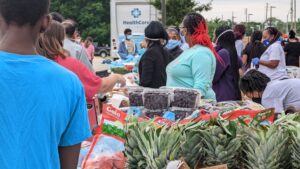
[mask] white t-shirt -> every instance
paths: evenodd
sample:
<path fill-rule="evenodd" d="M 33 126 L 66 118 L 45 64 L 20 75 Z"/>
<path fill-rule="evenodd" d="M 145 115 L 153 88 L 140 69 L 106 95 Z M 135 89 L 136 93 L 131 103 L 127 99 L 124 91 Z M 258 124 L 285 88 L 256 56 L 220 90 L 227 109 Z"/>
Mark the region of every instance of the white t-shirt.
<path fill-rule="evenodd" d="M 297 110 L 300 111 L 300 79 L 289 79 L 285 80 L 278 80 L 270 82 L 267 86 L 263 93 L 262 98 L 262 105 L 266 108 L 275 108 L 275 113 L 280 113 L 284 111 L 288 108 L 292 106 L 293 107 Z"/>
<path fill-rule="evenodd" d="M 244 45 L 242 40 L 236 40 L 235 43 L 236 48 L 237 52 L 237 55 L 240 57 L 242 57 L 242 53 L 244 49 Z"/>
<path fill-rule="evenodd" d="M 276 42 L 270 46 L 263 54 L 260 59 L 263 61 L 268 61 L 275 60 L 279 61 L 279 65 L 274 69 L 267 67 L 263 65 L 260 65 L 258 70 L 263 73 L 267 75 L 272 81 L 274 80 L 278 80 L 282 79 L 289 78 L 286 67 L 285 56 L 284 51 L 280 43 L 281 42 Z"/>

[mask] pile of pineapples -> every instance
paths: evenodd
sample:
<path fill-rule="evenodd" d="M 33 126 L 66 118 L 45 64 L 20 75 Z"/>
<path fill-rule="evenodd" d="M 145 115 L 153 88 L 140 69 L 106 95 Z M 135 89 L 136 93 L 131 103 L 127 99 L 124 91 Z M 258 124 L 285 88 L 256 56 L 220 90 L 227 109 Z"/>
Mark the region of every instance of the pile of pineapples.
<path fill-rule="evenodd" d="M 165 169 L 169 161 L 178 160 L 184 160 L 193 169 L 223 164 L 227 164 L 230 169 L 300 169 L 300 114 L 293 114 L 291 115 L 285 115 L 271 125 L 262 125 L 263 117 L 256 116 L 249 124 L 244 123 L 244 119 L 240 118 L 234 121 L 228 121 L 219 117 L 218 119 L 207 122 L 203 121 L 184 125 L 179 124 L 171 126 L 159 126 L 151 121 L 139 122 L 135 119 L 130 119 L 126 128 L 126 148 L 125 152 L 127 159 L 127 169 Z"/>

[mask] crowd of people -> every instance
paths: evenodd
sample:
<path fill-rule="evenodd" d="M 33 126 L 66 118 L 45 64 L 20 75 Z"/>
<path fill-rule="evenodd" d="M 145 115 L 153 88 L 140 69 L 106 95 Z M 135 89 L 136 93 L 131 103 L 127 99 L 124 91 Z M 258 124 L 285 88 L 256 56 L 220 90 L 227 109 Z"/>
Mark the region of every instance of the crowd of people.
<path fill-rule="evenodd" d="M 80 143 L 91 136 L 88 120 L 87 103 L 92 102 L 94 94 L 110 92 L 116 84 L 126 86 L 126 80 L 122 75 L 114 74 L 104 78 L 96 76 L 92 66 L 94 55 L 93 39 L 89 37 L 82 42 L 78 41 L 78 24 L 73 20 L 64 18 L 59 13 L 49 13 L 49 0 L 28 0 L 24 1 L 14 0 L 1 0 L 0 5 L 0 86 L 2 90 L 0 96 L 0 122 L 1 129 L 0 139 L 2 143 L 0 147 L 0 168 L 54 168 L 71 169 L 76 168 L 80 147 Z M 120 44 L 119 51 L 120 58 L 126 60 L 137 55 L 141 55 L 138 63 L 139 85 L 144 87 L 159 88 L 163 86 L 192 88 L 198 90 L 204 99 L 210 99 L 218 101 L 228 101 L 241 100 L 244 95 L 260 103 L 267 108 L 275 107 L 277 114 L 284 111 L 295 112 L 300 110 L 300 80 L 290 79 L 287 73 L 286 65 L 299 66 L 300 44 L 294 31 L 290 32 L 288 43 L 283 43 L 280 32 L 275 27 L 268 27 L 263 32 L 257 31 L 253 32 L 250 42 L 244 47 L 245 26 L 237 25 L 233 28 L 226 26 L 221 26 L 215 30 L 212 42 L 208 34 L 208 26 L 204 17 L 198 13 L 189 13 L 184 18 L 179 28 L 171 26 L 166 30 L 160 22 L 153 21 L 145 28 L 145 39 L 141 46 L 144 50 L 138 52 L 138 47 L 132 39 L 132 30 L 128 29 L 124 30 L 125 38 Z"/>
<path fill-rule="evenodd" d="M 298 79 L 289 79 L 287 70 L 287 66 L 295 66 L 299 67 L 300 48 L 300 44 L 293 29 L 290 31 L 288 40 L 284 41 L 282 33 L 274 27 L 268 27 L 263 31 L 254 31 L 251 36 L 249 43 L 245 45 L 245 40 L 246 27 L 241 24 L 235 25 L 234 28 L 222 25 L 215 30 L 214 35 L 211 41 L 208 35 L 208 27 L 204 17 L 197 13 L 189 13 L 183 20 L 179 29 L 172 26 L 165 30 L 159 22 L 152 22 L 145 30 L 146 52 L 143 54 L 139 63 L 139 69 L 140 85 L 144 87 L 159 88 L 163 86 L 174 87 L 180 87 L 197 89 L 201 93 L 202 98 L 215 100 L 219 102 L 226 101 L 235 101 L 247 98 L 261 104 L 267 108 L 275 108 L 276 113 L 280 113 L 288 110 L 300 111 L 300 94 L 296 90 L 296 84 L 300 82 Z M 184 43 L 188 44 L 188 48 L 181 48 Z M 279 91 L 278 86 L 282 86 Z"/>

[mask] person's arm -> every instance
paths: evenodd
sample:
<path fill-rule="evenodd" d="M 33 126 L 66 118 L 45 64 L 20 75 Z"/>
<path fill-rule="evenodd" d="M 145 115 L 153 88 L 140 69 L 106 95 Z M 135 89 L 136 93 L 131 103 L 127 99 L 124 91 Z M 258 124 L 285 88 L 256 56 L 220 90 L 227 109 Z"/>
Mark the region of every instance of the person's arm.
<path fill-rule="evenodd" d="M 218 82 L 224 74 L 230 65 L 230 57 L 228 51 L 224 50 L 220 50 L 219 52 L 219 56 L 222 58 L 222 62 L 217 60 L 216 66 L 216 70 L 213 82 L 214 83 Z"/>
<path fill-rule="evenodd" d="M 124 77 L 121 75 L 117 74 L 113 74 L 107 77 L 103 78 L 98 77 L 97 75 L 88 69 L 85 65 L 78 61 L 77 62 L 75 66 L 76 69 L 75 72 L 83 84 L 85 89 L 85 94 L 88 100 L 92 99 L 98 92 L 103 93 L 105 93 L 111 91 L 117 83 L 120 83 L 122 88 L 123 87 L 126 85 L 126 81 Z"/>
<path fill-rule="evenodd" d="M 92 44 L 92 56 L 91 54 L 92 61 L 95 57 L 95 48 Z"/>
<path fill-rule="evenodd" d="M 272 47 L 269 51 L 269 56 L 270 54 L 269 60 L 261 60 L 260 59 L 259 64 L 267 67 L 272 69 L 276 69 L 278 67 L 280 60 L 280 55 L 284 53 L 282 47 L 279 45 L 275 45 L 277 46 L 270 46 Z"/>
<path fill-rule="evenodd" d="M 59 149 L 60 165 L 61 169 L 77 169 L 78 160 L 81 146 L 81 144 L 78 144 L 73 146 L 67 147 L 59 147 Z"/>
<path fill-rule="evenodd" d="M 70 97 L 70 103 L 68 112 L 60 112 L 65 114 L 66 118 L 63 120 L 64 124 L 64 130 L 60 137 L 60 142 L 59 140 L 58 148 L 60 160 L 60 165 L 62 169 L 76 169 L 77 167 L 80 148 L 81 142 L 91 137 L 91 132 L 88 117 L 87 107 L 86 100 L 83 88 L 81 83 L 78 78 L 74 76 L 74 84 L 70 85 L 71 90 L 73 91 Z"/>
<path fill-rule="evenodd" d="M 251 50 L 251 45 L 249 44 L 248 43 L 246 47 L 243 51 L 242 58 L 242 65 L 247 65 L 248 63 L 247 64 L 248 56 L 250 56 Z"/>
<path fill-rule="evenodd" d="M 268 97 L 266 98 L 262 98 L 262 104 L 265 108 L 269 109 L 267 108 L 273 108 L 275 109 L 275 113 L 278 114 L 284 112 L 284 109 L 283 100 L 279 99 L 281 98 Z"/>
<path fill-rule="evenodd" d="M 125 46 L 125 43 L 121 42 L 119 45 L 118 53 L 121 58 L 121 59 L 126 60 L 127 58 L 127 54 L 128 56 L 127 50 Z"/>
<path fill-rule="evenodd" d="M 280 61 L 278 60 L 273 60 L 267 61 L 261 60 L 260 59 L 259 64 L 267 67 L 272 69 L 276 69 L 279 64 Z"/>
<path fill-rule="evenodd" d="M 248 64 L 247 63 L 248 55 L 247 54 L 243 54 L 242 59 L 243 66 L 244 65 Z"/>
<path fill-rule="evenodd" d="M 79 59 L 82 63 L 88 67 L 90 71 L 91 70 L 93 72 L 95 72 L 92 65 L 89 60 L 88 57 L 88 55 L 85 49 L 82 47 Z"/>
<path fill-rule="evenodd" d="M 142 69 L 140 73 L 140 85 L 144 87 L 149 87 L 152 82 L 154 69 L 154 65 L 153 56 L 151 56 L 151 53 L 145 53 L 140 62 L 140 66 Z"/>
<path fill-rule="evenodd" d="M 100 93 L 105 93 L 111 91 L 118 82 L 123 88 L 126 84 L 126 79 L 121 75 L 117 74 L 113 74 L 108 77 L 102 78 L 102 84 L 99 90 Z"/>
<path fill-rule="evenodd" d="M 191 68 L 192 68 L 192 73 L 194 80 L 194 84 L 193 88 L 196 89 L 198 89 L 201 93 L 202 96 L 205 97 L 208 90 L 211 88 L 212 84 L 212 80 L 211 78 L 215 71 L 212 67 L 213 63 L 213 59 L 215 59 L 213 55 L 207 52 L 208 53 L 204 53 L 203 51 L 203 54 L 199 56 L 193 56 Z"/>

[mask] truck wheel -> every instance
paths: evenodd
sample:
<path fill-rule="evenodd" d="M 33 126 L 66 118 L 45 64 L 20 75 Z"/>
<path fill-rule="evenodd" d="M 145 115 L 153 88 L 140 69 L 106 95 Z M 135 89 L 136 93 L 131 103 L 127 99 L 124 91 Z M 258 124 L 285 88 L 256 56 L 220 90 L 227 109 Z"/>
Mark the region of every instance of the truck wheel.
<path fill-rule="evenodd" d="M 102 52 L 101 51 L 100 56 L 104 58 L 107 57 L 107 53 L 106 52 Z"/>

